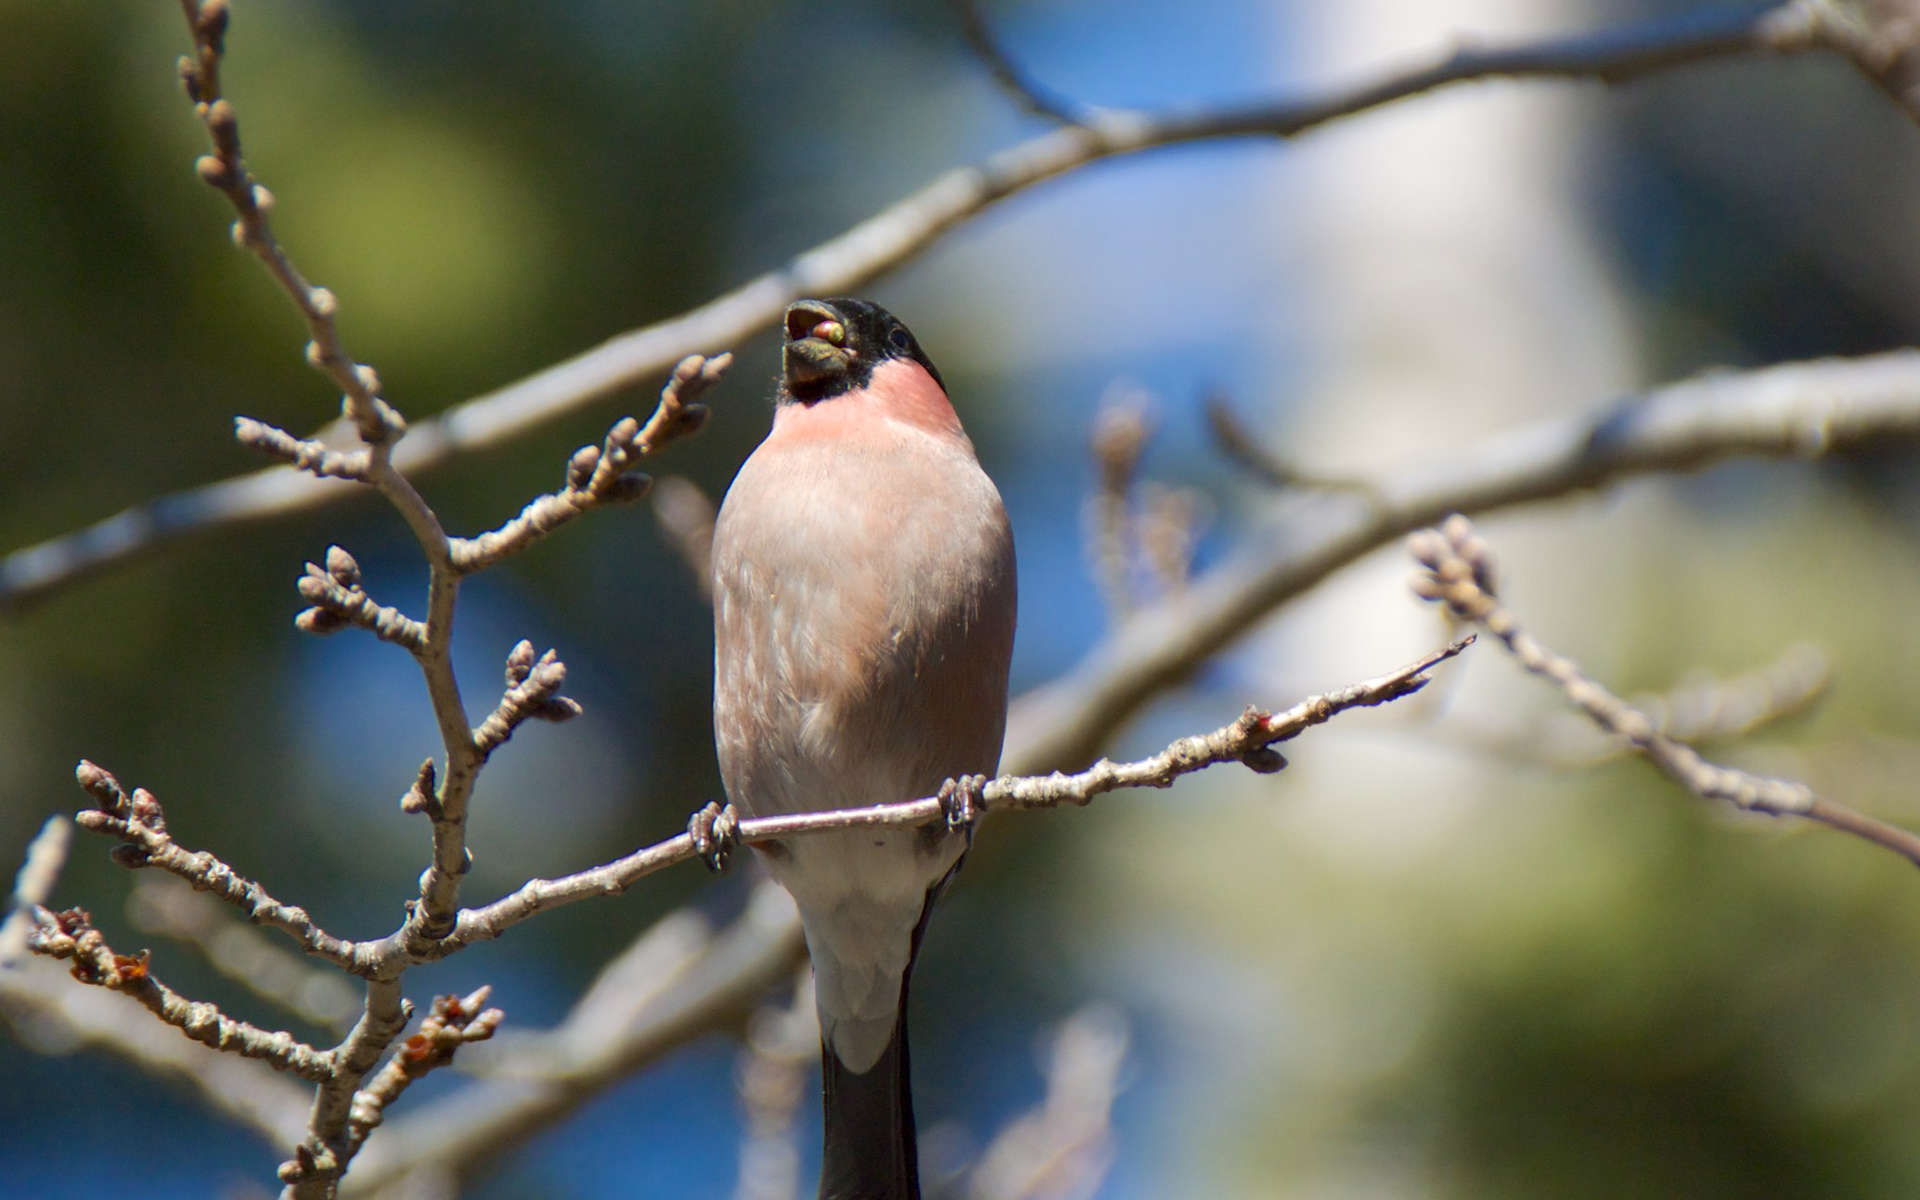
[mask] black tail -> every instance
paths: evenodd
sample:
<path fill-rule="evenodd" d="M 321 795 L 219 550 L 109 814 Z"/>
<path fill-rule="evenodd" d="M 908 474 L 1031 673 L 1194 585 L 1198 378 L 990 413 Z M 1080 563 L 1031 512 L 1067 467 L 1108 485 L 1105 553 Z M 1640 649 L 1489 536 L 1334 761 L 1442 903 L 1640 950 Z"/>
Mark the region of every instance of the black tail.
<path fill-rule="evenodd" d="M 961 862 L 957 862 L 929 891 L 912 936 L 907 966 L 902 978 L 896 1022 L 886 1048 L 870 1070 L 858 1074 L 845 1067 L 829 1044 L 823 1041 L 822 1058 L 825 1135 L 819 1200 L 920 1200 L 915 1122 L 912 1105 L 907 1034 L 907 1006 L 912 971 L 936 901 L 956 876 Z"/>
<path fill-rule="evenodd" d="M 824 1039 L 822 1048 L 824 1148 L 819 1200 L 920 1200 L 915 1122 L 912 1105 L 907 1034 L 907 1006 L 912 972 L 936 902 L 957 876 L 965 854 L 929 889 L 911 939 L 908 961 L 901 982 L 896 1021 L 889 1042 L 877 1062 L 865 1073 L 849 1071 Z M 973 830 L 970 825 L 964 832 L 970 847 Z"/>
<path fill-rule="evenodd" d="M 829 1044 L 823 1046 L 822 1061 L 825 1122 L 824 1152 L 819 1200 L 919 1200 L 915 1128 L 910 1091 L 903 980 L 901 1013 L 885 1051 L 869 1071 L 856 1074 L 843 1065 Z"/>

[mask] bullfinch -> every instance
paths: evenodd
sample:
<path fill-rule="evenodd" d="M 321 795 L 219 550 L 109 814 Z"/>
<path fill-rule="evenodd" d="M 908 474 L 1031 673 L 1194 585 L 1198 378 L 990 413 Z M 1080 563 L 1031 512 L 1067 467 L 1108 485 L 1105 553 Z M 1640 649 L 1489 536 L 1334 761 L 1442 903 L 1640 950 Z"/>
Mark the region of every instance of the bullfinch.
<path fill-rule="evenodd" d="M 980 466 L 931 359 L 902 322 L 872 303 L 850 297 L 796 302 L 785 311 L 783 359 L 771 430 L 735 477 L 719 512 L 712 551 L 716 647 L 714 715 L 718 760 L 728 798 L 745 817 L 858 807 L 931 796 L 957 778 L 994 773 L 1003 741 L 1016 607 L 1016 566 L 1011 530 L 999 494 Z M 919 1197 L 905 1020 L 909 976 L 932 906 L 968 848 L 970 826 L 949 822 L 930 827 L 834 830 L 755 846 L 773 876 L 796 900 L 814 970 L 822 1045 L 825 1140 L 821 1200 L 901 1200 Z"/>

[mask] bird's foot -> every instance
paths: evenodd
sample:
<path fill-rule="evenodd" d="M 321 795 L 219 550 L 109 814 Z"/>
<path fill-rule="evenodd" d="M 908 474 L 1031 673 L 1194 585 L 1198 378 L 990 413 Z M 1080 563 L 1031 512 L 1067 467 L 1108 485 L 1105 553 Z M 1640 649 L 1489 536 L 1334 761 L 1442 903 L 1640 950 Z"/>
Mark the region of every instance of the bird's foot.
<path fill-rule="evenodd" d="M 739 818 L 732 803 L 723 806 L 718 802 L 711 802 L 691 816 L 688 825 L 688 832 L 697 855 L 712 872 L 719 873 L 725 870 L 731 854 L 739 840 Z"/>
<path fill-rule="evenodd" d="M 984 791 L 989 779 L 984 775 L 965 775 L 944 780 L 937 795 L 946 818 L 948 828 L 952 830 L 970 829 L 984 809 Z"/>

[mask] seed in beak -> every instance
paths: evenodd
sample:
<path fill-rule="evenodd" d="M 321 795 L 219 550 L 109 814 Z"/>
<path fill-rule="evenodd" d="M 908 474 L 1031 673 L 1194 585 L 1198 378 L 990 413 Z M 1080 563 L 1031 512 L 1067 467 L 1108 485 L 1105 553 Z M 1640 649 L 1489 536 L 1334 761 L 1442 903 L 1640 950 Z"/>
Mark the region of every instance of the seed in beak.
<path fill-rule="evenodd" d="M 810 332 L 810 336 L 824 340 L 833 345 L 838 346 L 843 344 L 845 339 L 845 327 L 841 322 L 834 320 L 823 320 L 815 325 Z"/>

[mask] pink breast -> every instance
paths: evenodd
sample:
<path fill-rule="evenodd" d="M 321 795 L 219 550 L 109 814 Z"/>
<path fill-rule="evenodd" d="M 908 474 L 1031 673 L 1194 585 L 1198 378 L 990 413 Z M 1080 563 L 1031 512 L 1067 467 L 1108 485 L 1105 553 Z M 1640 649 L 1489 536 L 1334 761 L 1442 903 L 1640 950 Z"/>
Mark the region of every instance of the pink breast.
<path fill-rule="evenodd" d="M 957 416 L 943 389 L 918 362 L 891 358 L 876 366 L 866 387 L 808 405 L 799 403 L 783 404 L 777 411 L 769 442 L 796 443 L 818 440 L 839 440 L 878 433 L 890 421 L 904 424 L 972 449 Z"/>

